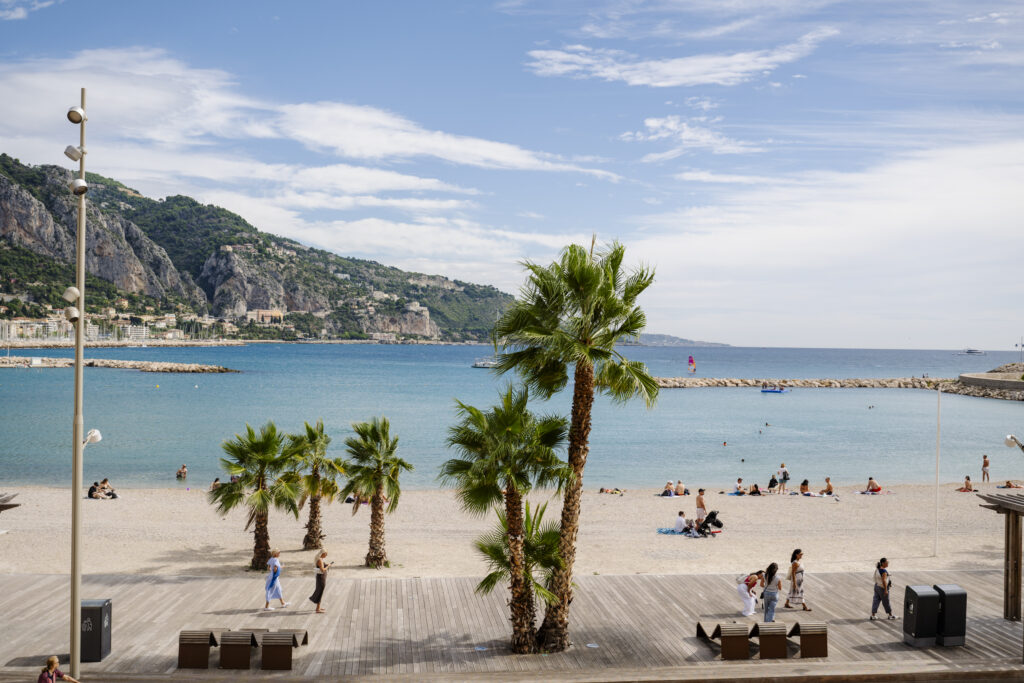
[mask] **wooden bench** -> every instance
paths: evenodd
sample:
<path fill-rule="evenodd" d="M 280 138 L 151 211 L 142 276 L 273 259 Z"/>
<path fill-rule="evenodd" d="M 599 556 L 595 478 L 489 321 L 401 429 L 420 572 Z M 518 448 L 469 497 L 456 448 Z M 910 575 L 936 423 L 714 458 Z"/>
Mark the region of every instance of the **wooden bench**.
<path fill-rule="evenodd" d="M 217 635 L 213 630 L 183 630 L 179 634 L 178 668 L 209 669 L 210 648 L 218 646 Z"/>
<path fill-rule="evenodd" d="M 262 635 L 261 669 L 268 670 L 292 670 L 293 649 L 303 645 L 308 645 L 308 634 L 306 630 L 292 629 L 280 629 L 273 632 L 269 632 Z"/>
<path fill-rule="evenodd" d="M 749 639 L 750 631 L 749 625 L 742 623 L 734 623 L 716 624 L 713 629 L 698 622 L 697 627 L 697 637 L 710 643 L 717 641 L 720 645 L 722 660 L 750 659 Z"/>
<path fill-rule="evenodd" d="M 760 652 L 760 659 L 767 659 L 788 658 L 787 625 L 776 621 L 771 623 L 758 623 L 753 626 L 750 634 L 751 638 L 757 638 Z"/>
<path fill-rule="evenodd" d="M 231 669 L 250 669 L 252 650 L 260 646 L 257 634 L 266 630 L 247 630 L 227 631 L 221 635 L 220 654 L 220 668 Z"/>
<path fill-rule="evenodd" d="M 828 626 L 826 622 L 797 622 L 789 631 L 789 637 L 799 636 L 801 658 L 828 657 Z"/>

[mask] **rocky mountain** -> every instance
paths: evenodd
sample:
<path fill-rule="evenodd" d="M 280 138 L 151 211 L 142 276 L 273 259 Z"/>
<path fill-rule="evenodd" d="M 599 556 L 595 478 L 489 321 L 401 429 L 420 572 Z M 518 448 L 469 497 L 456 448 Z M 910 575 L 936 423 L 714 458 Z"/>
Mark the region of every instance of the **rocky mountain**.
<path fill-rule="evenodd" d="M 112 179 L 89 173 L 86 271 L 115 285 L 119 291 L 153 299 L 161 309 L 186 308 L 231 320 L 258 309 L 317 316 L 328 334 L 344 335 L 386 332 L 432 339 L 485 339 L 497 314 L 511 302 L 511 297 L 492 287 L 471 284 L 438 276 L 406 272 L 371 261 L 344 257 L 261 231 L 227 210 L 182 196 L 152 200 Z M 74 261 L 77 202 L 67 189 L 72 173 L 55 166 L 28 166 L 0 153 L 0 247 L 0 275 L 7 261 L 28 250 L 42 258 L 66 264 Z"/>

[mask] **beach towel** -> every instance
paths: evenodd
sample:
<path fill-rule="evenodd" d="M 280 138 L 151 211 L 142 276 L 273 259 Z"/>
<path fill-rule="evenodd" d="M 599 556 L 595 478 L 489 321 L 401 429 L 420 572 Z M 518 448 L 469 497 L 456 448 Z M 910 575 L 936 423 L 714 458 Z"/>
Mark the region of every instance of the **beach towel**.
<path fill-rule="evenodd" d="M 995 488 L 1000 489 L 1011 489 L 1024 488 L 1024 487 L 1018 486 L 1010 486 L 1000 485 Z"/>
<path fill-rule="evenodd" d="M 853 493 L 860 495 L 891 495 L 895 493 L 886 489 L 885 491 L 878 492 L 856 491 Z"/>

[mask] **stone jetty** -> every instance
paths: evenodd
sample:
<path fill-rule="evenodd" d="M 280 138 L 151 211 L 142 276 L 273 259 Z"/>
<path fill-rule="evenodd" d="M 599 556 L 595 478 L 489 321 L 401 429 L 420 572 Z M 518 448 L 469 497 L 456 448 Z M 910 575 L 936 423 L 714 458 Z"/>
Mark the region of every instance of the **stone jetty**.
<path fill-rule="evenodd" d="M 1024 401 L 1024 392 L 1018 384 L 1008 384 L 1001 386 L 991 383 L 982 384 L 973 382 L 965 375 L 958 379 L 946 378 L 855 378 L 833 379 L 789 379 L 767 378 L 746 379 L 738 378 L 710 378 L 688 377 L 656 378 L 659 387 L 668 389 L 683 388 L 740 387 L 760 389 L 764 385 L 772 387 L 780 386 L 788 389 L 797 388 L 877 388 L 941 390 L 945 393 L 949 393 L 977 397 Z"/>
<path fill-rule="evenodd" d="M 174 373 L 231 373 L 240 371 L 220 366 L 189 363 L 180 363 L 157 361 L 147 361 L 104 359 L 85 359 L 85 367 L 97 367 L 121 369 L 133 369 L 145 372 Z M 23 356 L 11 356 L 9 357 L 0 357 L 0 368 L 69 368 L 74 366 L 74 358 L 31 357 Z"/>

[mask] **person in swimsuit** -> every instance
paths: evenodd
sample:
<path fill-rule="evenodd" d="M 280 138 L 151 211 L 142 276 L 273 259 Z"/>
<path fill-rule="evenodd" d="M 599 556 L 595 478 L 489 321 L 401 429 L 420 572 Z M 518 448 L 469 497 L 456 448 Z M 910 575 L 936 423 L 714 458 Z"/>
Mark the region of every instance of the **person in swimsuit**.
<path fill-rule="evenodd" d="M 803 495 L 810 495 L 809 484 L 809 480 L 805 478 L 801 483 L 799 487 L 799 493 Z"/>
<path fill-rule="evenodd" d="M 882 487 L 872 478 L 874 477 L 869 477 L 868 483 L 864 493 L 879 493 L 882 491 Z"/>
<path fill-rule="evenodd" d="M 972 483 L 969 475 L 965 477 L 963 486 L 957 489 L 955 489 L 959 492 L 972 492 L 974 491 Z"/>
<path fill-rule="evenodd" d="M 983 483 L 990 481 L 990 477 L 989 472 L 990 462 L 987 454 L 983 455 L 982 472 L 982 479 Z"/>
<path fill-rule="evenodd" d="M 826 487 L 820 491 L 820 494 L 825 495 L 834 495 L 834 491 L 833 486 L 830 480 L 830 477 L 826 477 L 825 480 Z"/>
<path fill-rule="evenodd" d="M 674 495 L 679 496 L 686 495 L 686 489 L 681 480 L 678 480 L 674 489 Z"/>
<path fill-rule="evenodd" d="M 704 498 L 705 489 L 701 488 L 698 491 L 698 495 L 696 499 L 696 511 L 695 515 L 696 519 L 696 525 L 699 526 L 704 520 L 706 516 L 706 508 Z"/>
<path fill-rule="evenodd" d="M 187 465 L 183 464 L 176 473 L 176 479 L 183 479 L 187 478 L 188 471 L 187 469 Z"/>

